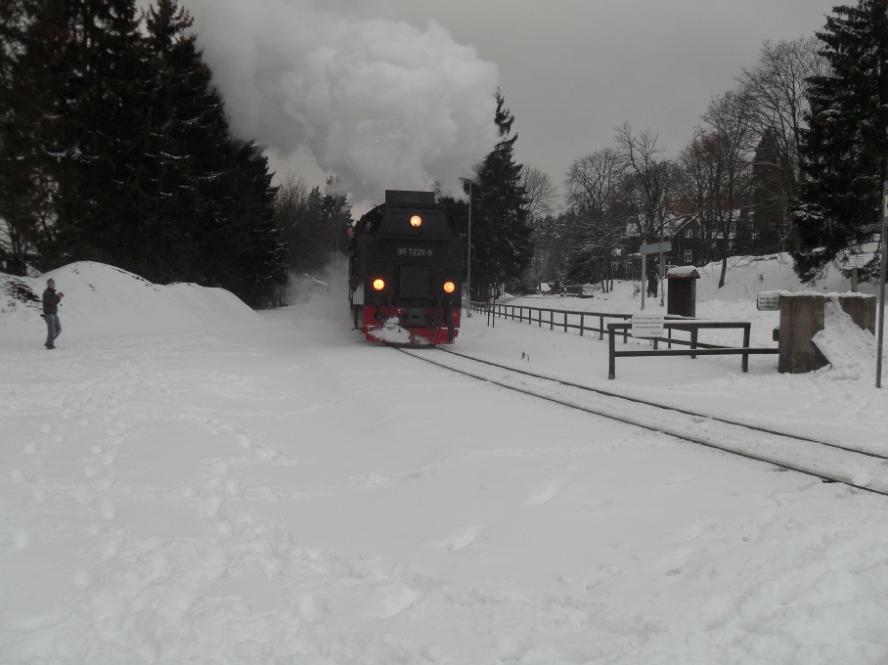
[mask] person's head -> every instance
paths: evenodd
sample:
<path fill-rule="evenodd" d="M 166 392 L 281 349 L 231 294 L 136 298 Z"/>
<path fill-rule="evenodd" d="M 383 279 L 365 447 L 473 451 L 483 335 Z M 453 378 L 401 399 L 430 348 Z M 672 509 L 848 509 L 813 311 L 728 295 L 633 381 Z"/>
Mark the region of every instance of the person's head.
<path fill-rule="evenodd" d="M 53 289 L 55 288 L 55 283 L 53 279 L 51 278 L 47 280 L 47 286 L 48 288 Z"/>

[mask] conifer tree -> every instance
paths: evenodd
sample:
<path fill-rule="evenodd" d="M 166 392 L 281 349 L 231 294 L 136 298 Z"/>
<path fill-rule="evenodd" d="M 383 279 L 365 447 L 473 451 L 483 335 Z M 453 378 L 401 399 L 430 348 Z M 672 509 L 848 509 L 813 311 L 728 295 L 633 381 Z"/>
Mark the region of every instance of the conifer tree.
<path fill-rule="evenodd" d="M 275 220 L 287 249 L 287 263 L 290 270 L 297 273 L 311 273 L 321 270 L 329 262 L 331 255 L 338 251 L 344 251 L 347 244 L 347 229 L 352 223 L 350 206 L 345 195 L 323 193 L 318 186 L 308 190 L 300 179 L 292 179 L 278 189 L 275 205 Z"/>
<path fill-rule="evenodd" d="M 752 206 L 752 243 L 751 252 L 756 253 L 775 253 L 781 250 L 786 239 L 783 227 L 784 215 L 783 196 L 784 192 L 777 141 L 774 132 L 766 128 L 757 146 L 752 164 L 751 186 Z"/>
<path fill-rule="evenodd" d="M 485 290 L 497 288 L 500 284 L 520 279 L 530 263 L 533 253 L 526 201 L 526 195 L 522 182 L 522 165 L 515 162 L 514 146 L 519 134 L 511 132 L 515 117 L 506 107 L 501 92 L 497 91 L 495 121 L 499 132 L 500 140 L 477 169 L 477 186 L 468 187 L 473 197 L 473 238 L 472 267 L 473 283 Z M 480 291 L 472 296 L 481 296 Z"/>
<path fill-rule="evenodd" d="M 799 248 L 794 253 L 796 273 L 807 280 L 849 245 L 869 239 L 877 228 L 879 221 L 881 182 L 887 175 L 888 131 L 888 0 L 859 0 L 856 6 L 838 6 L 829 17 L 824 30 L 817 35 L 830 70 L 828 74 L 810 79 L 808 129 L 803 132 L 801 150 L 803 180 L 800 204 L 795 207 L 793 216 L 799 237 Z"/>
<path fill-rule="evenodd" d="M 10 242 L 7 270 L 24 274 L 28 262 L 41 269 L 47 267 L 45 259 L 47 240 L 52 237 L 55 225 L 54 197 L 56 190 L 51 169 L 58 151 L 53 132 L 59 125 L 61 92 L 59 83 L 68 69 L 67 62 L 58 56 L 65 46 L 69 31 L 64 3 L 60 0 L 11 0 L 0 8 L 0 78 L 3 89 L 0 93 L 0 215 L 5 221 Z"/>
<path fill-rule="evenodd" d="M 159 280 L 184 280 L 200 282 L 208 279 L 203 258 L 213 255 L 212 240 L 217 224 L 226 218 L 222 177 L 229 167 L 232 153 L 230 134 L 222 100 L 211 81 L 211 73 L 197 47 L 191 16 L 173 0 L 159 0 L 149 11 L 146 20 L 147 42 L 154 69 L 151 152 L 157 156 L 156 193 L 153 210 L 153 231 L 158 249 L 158 261 L 155 271 Z"/>
<path fill-rule="evenodd" d="M 204 237 L 204 253 L 202 261 L 206 271 L 206 282 L 221 286 L 235 293 L 251 306 L 264 307 L 275 303 L 275 296 L 287 281 L 286 248 L 280 238 L 280 232 L 275 222 L 274 203 L 276 190 L 271 183 L 273 176 L 268 167 L 268 160 L 255 143 L 232 141 L 231 165 L 220 181 L 225 191 L 221 196 L 226 212 L 210 235 Z"/>
<path fill-rule="evenodd" d="M 30 225 L 27 167 L 24 163 L 24 149 L 28 142 L 22 140 L 22 125 L 18 122 L 22 113 L 20 91 L 16 89 L 14 76 L 17 61 L 23 49 L 23 34 L 27 18 L 23 4 L 18 0 L 11 0 L 0 4 L 0 231 L 6 230 L 0 237 L 0 270 L 24 274 Z"/>
<path fill-rule="evenodd" d="M 211 72 L 196 44 L 192 17 L 174 0 L 159 0 L 148 12 L 146 23 L 148 47 L 154 67 L 154 74 L 151 154 L 157 155 L 156 189 L 152 230 L 159 258 L 155 271 L 161 281 L 186 280 L 228 288 L 255 307 L 270 304 L 286 280 L 286 255 L 274 217 L 274 191 L 266 158 L 255 144 L 232 138 L 221 97 L 212 84 Z"/>
<path fill-rule="evenodd" d="M 45 0 L 35 3 L 34 29 L 28 37 L 30 74 L 45 72 L 44 100 L 38 140 L 53 188 L 53 228 L 43 251 L 53 263 L 77 259 L 94 259 L 141 272 L 140 260 L 148 234 L 145 227 L 146 116 L 150 107 L 149 90 L 150 72 L 146 58 L 135 0 Z"/>

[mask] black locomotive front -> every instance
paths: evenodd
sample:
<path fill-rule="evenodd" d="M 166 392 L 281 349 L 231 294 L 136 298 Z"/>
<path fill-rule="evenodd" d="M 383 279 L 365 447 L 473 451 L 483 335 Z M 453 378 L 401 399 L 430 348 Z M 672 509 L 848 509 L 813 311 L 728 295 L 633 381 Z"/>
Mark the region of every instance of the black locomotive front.
<path fill-rule="evenodd" d="M 419 345 L 447 343 L 454 341 L 459 329 L 461 296 L 460 281 L 463 265 L 463 244 L 452 221 L 436 202 L 432 192 L 390 191 L 386 192 L 386 202 L 367 213 L 356 224 L 351 244 L 349 269 L 350 299 L 355 326 L 361 328 L 368 340 Z"/>

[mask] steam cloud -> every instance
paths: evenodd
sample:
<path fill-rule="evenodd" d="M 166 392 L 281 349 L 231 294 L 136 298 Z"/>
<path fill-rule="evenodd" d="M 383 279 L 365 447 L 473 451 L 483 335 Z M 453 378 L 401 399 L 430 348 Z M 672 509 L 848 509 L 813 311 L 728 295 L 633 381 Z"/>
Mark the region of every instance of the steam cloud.
<path fill-rule="evenodd" d="M 301 150 L 310 152 L 319 167 L 338 178 L 340 188 L 357 199 L 380 200 L 384 188 L 430 188 L 436 180 L 447 191 L 457 191 L 459 179 L 489 151 L 496 140 L 494 92 L 498 81 L 497 65 L 481 60 L 474 48 L 457 44 L 443 27 L 431 21 L 425 30 L 387 19 L 362 19 L 315 8 L 306 0 L 186 0 L 185 5 L 194 15 L 202 48 L 225 98 L 235 133 L 254 139 L 285 159 Z"/>

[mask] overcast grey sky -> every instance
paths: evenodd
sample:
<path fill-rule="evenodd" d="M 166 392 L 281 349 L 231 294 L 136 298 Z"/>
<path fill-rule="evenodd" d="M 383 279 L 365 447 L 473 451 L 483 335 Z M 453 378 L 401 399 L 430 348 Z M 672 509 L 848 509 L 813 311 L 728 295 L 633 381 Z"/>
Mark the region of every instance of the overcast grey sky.
<path fill-rule="evenodd" d="M 547 0 L 386 0 L 379 9 L 388 16 L 418 24 L 431 18 L 446 26 L 458 42 L 474 45 L 482 58 L 498 63 L 503 91 L 517 118 L 519 158 L 548 172 L 559 183 L 571 160 L 611 142 L 615 127 L 628 120 L 638 129 L 649 128 L 659 134 L 661 144 L 670 154 L 682 150 L 710 98 L 731 88 L 742 67 L 753 66 L 763 40 L 789 40 L 821 29 L 826 14 L 838 3 L 833 0 Z"/>
<path fill-rule="evenodd" d="M 370 197 L 382 186 L 403 186 L 406 176 L 388 172 L 384 183 L 367 174 L 367 165 L 380 164 L 419 139 L 431 159 L 415 153 L 404 159 L 426 178 L 452 179 L 457 162 L 486 152 L 484 128 L 475 125 L 479 111 L 490 112 L 478 90 L 497 80 L 517 120 L 519 160 L 546 171 L 559 186 L 567 167 L 576 158 L 612 143 L 615 128 L 624 122 L 656 132 L 667 154 L 674 155 L 685 145 L 711 97 L 731 89 L 742 68 L 754 65 L 762 42 L 798 38 L 821 28 L 834 0 L 316 0 L 184 0 L 198 18 L 198 30 L 227 97 L 237 97 L 251 84 L 261 90 L 291 86 L 301 92 L 288 95 L 279 92 L 260 103 L 231 99 L 228 107 L 242 118 L 234 123 L 280 153 L 274 163 L 280 171 L 293 170 L 312 180 L 320 179 L 322 170 L 348 172 L 347 187 Z M 432 111 L 418 102 L 390 122 L 366 122 L 374 114 L 398 114 L 391 106 L 378 107 L 372 89 L 378 80 L 389 82 L 411 56 L 396 52 L 401 46 L 408 55 L 413 48 L 418 64 L 407 75 L 417 98 L 436 94 L 417 82 L 430 79 L 451 91 L 435 102 L 451 109 L 427 131 L 415 120 Z M 383 69 L 346 62 L 353 58 L 384 59 Z M 388 30 L 396 37 L 386 53 L 375 48 L 372 40 L 385 39 Z M 444 28 L 453 45 L 428 25 L 431 20 Z M 295 99 L 322 99 L 328 104 L 308 107 Z M 351 44 L 346 51 L 324 40 L 348 39 Z M 461 118 L 462 132 L 446 125 L 447 117 Z M 307 59 L 317 67 L 308 77 L 301 68 Z M 341 18 L 348 28 L 333 29 L 331 16 Z M 313 5 L 317 21 L 306 19 L 306 7 Z M 365 130 L 363 135 L 342 128 L 350 123 Z M 283 106 L 280 114 L 269 116 L 275 103 Z M 366 81 L 366 97 L 354 92 Z M 252 71 L 243 64 L 252 58 L 257 61 Z M 251 46 L 247 31 L 259 34 Z M 296 43 L 307 40 L 315 42 L 301 49 Z M 290 72 L 274 71 L 289 62 Z M 391 137 L 384 150 L 374 149 Z M 308 165 L 319 161 L 323 170 Z M 320 129 L 328 121 L 336 127 Z"/>

